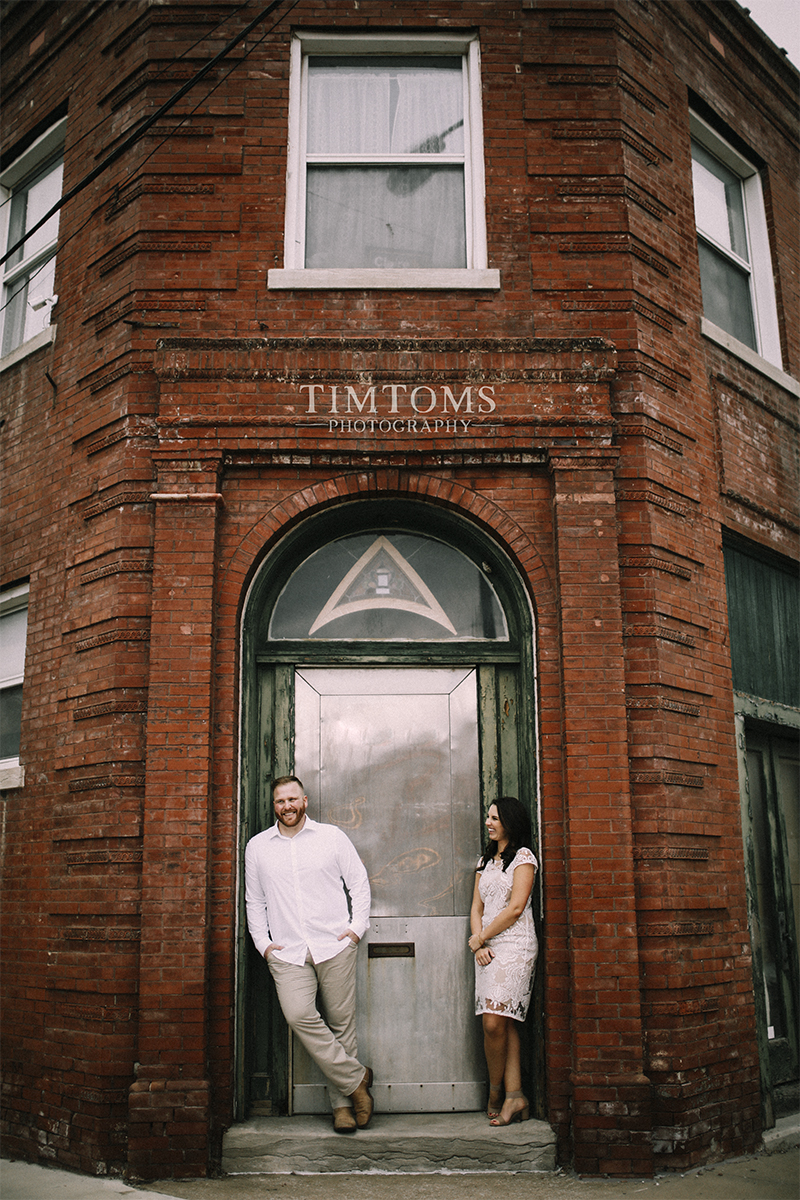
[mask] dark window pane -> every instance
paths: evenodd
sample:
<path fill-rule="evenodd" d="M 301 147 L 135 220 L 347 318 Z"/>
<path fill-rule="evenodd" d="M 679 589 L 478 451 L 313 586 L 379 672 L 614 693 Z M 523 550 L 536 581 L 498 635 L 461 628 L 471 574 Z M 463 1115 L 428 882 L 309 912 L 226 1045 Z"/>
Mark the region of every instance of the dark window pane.
<path fill-rule="evenodd" d="M 735 689 L 795 708 L 800 706 L 800 673 L 796 670 L 800 657 L 800 584 L 796 564 L 787 559 L 785 567 L 761 559 L 735 545 L 726 544 L 724 550 L 731 656 Z"/>
<path fill-rule="evenodd" d="M 26 275 L 22 275 L 11 285 L 5 289 L 6 314 L 3 330 L 2 355 L 6 355 L 24 340 L 24 335 L 27 301 L 27 288 L 28 280 Z"/>
<path fill-rule="evenodd" d="M 749 276 L 724 256 L 701 239 L 698 243 L 704 314 L 713 323 L 755 351 L 757 347 L 750 292 Z"/>
<path fill-rule="evenodd" d="M 22 683 L 14 686 L 0 690 L 0 759 L 18 757 L 20 744 L 22 696 L 23 688 Z"/>

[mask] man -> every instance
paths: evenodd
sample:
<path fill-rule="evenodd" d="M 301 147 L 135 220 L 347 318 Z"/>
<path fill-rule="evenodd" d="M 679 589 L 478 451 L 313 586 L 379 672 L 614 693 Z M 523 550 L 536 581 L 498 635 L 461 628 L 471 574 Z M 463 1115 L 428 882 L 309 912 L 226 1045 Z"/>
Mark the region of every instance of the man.
<path fill-rule="evenodd" d="M 248 841 L 245 856 L 247 921 L 254 944 L 269 966 L 284 1016 L 329 1081 L 328 1092 L 333 1112 L 334 1130 L 346 1134 L 368 1125 L 373 1112 L 372 1071 L 357 1061 L 355 990 L 357 946 L 369 924 L 370 890 L 366 871 L 348 837 L 337 826 L 315 822 L 306 815 L 308 799 L 297 776 L 282 776 L 272 782 L 272 797 L 277 823 Z M 318 991 L 323 1002 L 325 1021 L 315 1007 Z"/>

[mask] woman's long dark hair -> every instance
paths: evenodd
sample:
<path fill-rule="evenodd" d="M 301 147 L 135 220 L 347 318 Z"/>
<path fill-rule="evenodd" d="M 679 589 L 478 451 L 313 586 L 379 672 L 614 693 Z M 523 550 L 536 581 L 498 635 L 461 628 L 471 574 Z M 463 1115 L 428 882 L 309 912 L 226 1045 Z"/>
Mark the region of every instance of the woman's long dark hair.
<path fill-rule="evenodd" d="M 531 824 L 529 816 L 523 805 L 516 797 L 501 797 L 494 802 L 499 819 L 508 837 L 508 842 L 502 854 L 502 870 L 505 871 L 520 848 L 531 848 Z M 497 842 L 490 839 L 478 869 L 482 871 L 497 853 Z"/>

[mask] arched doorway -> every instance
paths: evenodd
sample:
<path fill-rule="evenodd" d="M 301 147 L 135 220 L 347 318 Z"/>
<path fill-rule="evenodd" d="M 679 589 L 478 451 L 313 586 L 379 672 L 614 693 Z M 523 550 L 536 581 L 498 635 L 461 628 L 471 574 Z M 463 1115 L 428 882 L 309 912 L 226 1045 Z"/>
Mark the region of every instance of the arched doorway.
<path fill-rule="evenodd" d="M 537 826 L 536 715 L 533 614 L 517 571 L 504 551 L 475 526 L 446 511 L 413 501 L 371 500 L 330 508 L 291 532 L 263 564 L 250 590 L 243 620 L 241 843 L 273 821 L 268 781 L 278 774 L 297 773 L 304 781 L 312 817 L 344 827 L 367 866 L 373 893 L 372 922 L 359 957 L 359 1048 L 376 1070 L 375 1096 L 380 1112 L 477 1110 L 483 1101 L 485 1072 L 480 1035 L 472 1004 L 472 958 L 467 948 L 469 906 L 485 811 L 498 794 L 519 794 Z M 247 936 L 240 896 L 237 1115 L 326 1111 L 322 1080 L 300 1046 L 292 1046 L 267 971 Z M 531 1090 L 542 1098 L 541 1014 L 535 1001 L 526 1048 Z"/>

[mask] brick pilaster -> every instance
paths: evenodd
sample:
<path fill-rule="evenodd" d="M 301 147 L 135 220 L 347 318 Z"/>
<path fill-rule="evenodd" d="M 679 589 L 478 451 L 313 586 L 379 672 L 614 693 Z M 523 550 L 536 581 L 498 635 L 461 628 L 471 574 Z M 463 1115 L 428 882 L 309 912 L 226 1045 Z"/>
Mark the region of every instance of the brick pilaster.
<path fill-rule="evenodd" d="M 580 1173 L 652 1174 L 652 1148 L 650 1140 L 650 1087 L 644 1072 L 624 676 L 621 598 L 619 580 L 614 477 L 615 449 L 577 450 L 551 456 L 558 579 L 561 607 L 564 773 L 572 1012 L 572 1089 L 574 1166 Z"/>
<path fill-rule="evenodd" d="M 150 685 L 147 736 L 148 753 L 143 846 L 139 1037 L 137 1079 L 129 1092 L 129 1169 L 139 1178 L 205 1176 L 209 1155 L 210 1118 L 206 1003 L 208 944 L 210 781 L 213 700 L 212 693 L 213 589 L 217 518 L 221 503 L 214 468 L 185 473 L 166 463 L 153 499 L 156 503 Z"/>

